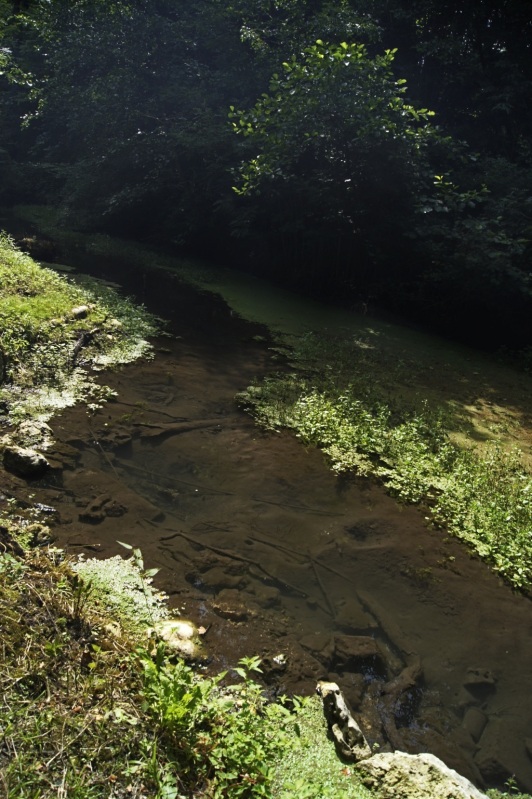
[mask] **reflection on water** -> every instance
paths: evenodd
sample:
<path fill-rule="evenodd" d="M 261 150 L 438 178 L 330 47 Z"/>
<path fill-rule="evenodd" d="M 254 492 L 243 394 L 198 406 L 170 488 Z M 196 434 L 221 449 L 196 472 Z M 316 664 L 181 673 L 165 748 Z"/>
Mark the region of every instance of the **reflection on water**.
<path fill-rule="evenodd" d="M 180 286 L 171 276 L 158 276 L 146 295 L 147 306 L 170 319 L 178 338 L 161 340 L 156 360 L 127 368 L 108 379 L 119 398 L 89 419 L 78 408 L 66 412 L 55 426 L 59 449 L 66 443 L 80 450 L 76 468 L 63 471 L 60 487 L 42 489 L 42 501 L 58 506 L 63 524 L 56 531 L 61 544 L 89 545 L 105 555 L 118 553 L 117 539 L 141 547 L 147 565 L 160 567 L 159 585 L 170 593 L 174 604 L 209 629 L 204 641 L 213 658 L 212 668 L 235 664 L 240 656 L 258 654 L 264 659 L 265 677 L 273 692 L 312 692 L 319 677 L 338 680 L 371 741 L 414 752 L 430 750 L 478 783 L 500 784 L 514 772 L 526 788 L 532 788 L 532 768 L 524 741 L 532 735 L 532 697 L 529 690 L 532 620 L 529 601 L 514 594 L 444 534 L 428 530 L 416 509 L 401 507 L 368 480 L 340 479 L 328 471 L 319 451 L 307 450 L 293 436 L 263 433 L 235 406 L 234 395 L 270 366 L 267 345 L 253 340 L 257 330 L 234 318 L 223 303 Z"/>

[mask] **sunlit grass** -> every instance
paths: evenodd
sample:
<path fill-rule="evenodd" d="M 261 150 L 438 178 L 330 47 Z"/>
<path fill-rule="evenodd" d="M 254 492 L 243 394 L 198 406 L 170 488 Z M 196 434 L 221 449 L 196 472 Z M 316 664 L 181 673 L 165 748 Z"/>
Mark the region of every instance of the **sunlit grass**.
<path fill-rule="evenodd" d="M 0 326 L 2 333 L 0 344 L 0 399 L 4 406 L 6 419 L 12 423 L 37 416 L 44 420 L 59 408 L 92 394 L 91 368 L 129 362 L 149 353 L 148 337 L 156 333 L 159 322 L 143 308 L 136 305 L 110 288 L 92 279 L 79 276 L 76 282 L 37 264 L 28 256 L 18 250 L 8 236 L 0 233 Z M 56 390 L 53 397 L 49 388 Z"/>

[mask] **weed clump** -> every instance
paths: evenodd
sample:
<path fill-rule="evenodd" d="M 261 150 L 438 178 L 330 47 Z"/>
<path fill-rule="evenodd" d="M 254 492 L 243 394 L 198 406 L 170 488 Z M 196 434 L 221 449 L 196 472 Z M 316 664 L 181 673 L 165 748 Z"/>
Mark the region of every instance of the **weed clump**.
<path fill-rule="evenodd" d="M 290 710 L 285 699 L 270 703 L 255 676 L 260 673 L 260 660 L 246 657 L 231 672 L 204 677 L 181 660 L 169 658 L 161 644 L 154 652 L 147 649 L 145 632 L 128 627 L 116 607 L 110 612 L 98 598 L 98 590 L 75 571 L 75 564 L 56 551 L 34 550 L 21 557 L 5 551 L 0 556 L 0 790 L 7 799 L 53 799 L 70 795 L 76 799 L 156 799 L 239 799 L 329 799 L 366 799 L 371 795 L 335 756 L 333 744 L 326 741 L 325 721 L 317 703 L 295 699 Z M 319 759 L 319 775 L 314 768 Z"/>

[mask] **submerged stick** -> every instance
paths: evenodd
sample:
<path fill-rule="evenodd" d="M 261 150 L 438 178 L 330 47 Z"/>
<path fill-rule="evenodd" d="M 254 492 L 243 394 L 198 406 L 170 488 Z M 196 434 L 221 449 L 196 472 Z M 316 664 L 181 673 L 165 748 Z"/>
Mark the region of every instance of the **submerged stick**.
<path fill-rule="evenodd" d="M 315 560 L 309 555 L 309 559 L 315 576 L 330 613 L 330 615 L 334 618 L 336 614 L 320 576 L 317 567 Z"/>
<path fill-rule="evenodd" d="M 133 424 L 138 427 L 147 427 L 152 429 L 140 434 L 141 439 L 148 438 L 161 438 L 167 436 L 176 435 L 210 427 L 221 427 L 221 422 L 226 419 L 215 418 L 203 420 L 187 421 L 165 424 L 158 424 L 138 422 Z"/>
<path fill-rule="evenodd" d="M 250 498 L 254 501 L 284 508 L 304 512 L 315 515 L 319 515 L 329 517 L 334 517 L 343 516 L 343 514 L 334 512 L 324 511 L 317 509 L 310 508 L 309 506 L 292 504 L 288 502 L 279 502 L 259 497 L 255 495 Z"/>
<path fill-rule="evenodd" d="M 159 486 L 161 480 L 173 483 L 177 483 L 212 494 L 227 496 L 234 496 L 233 492 L 222 491 L 214 488 L 207 488 L 198 483 L 187 481 L 173 476 L 165 475 L 121 460 L 117 459 L 116 460 L 120 467 L 141 473 L 150 477 L 147 481 Z"/>
<path fill-rule="evenodd" d="M 284 552 L 291 555 L 298 557 L 302 559 L 306 559 L 306 556 L 302 553 L 274 542 L 263 539 L 257 536 L 248 536 L 248 539 L 271 547 L 280 552 Z"/>
<path fill-rule="evenodd" d="M 172 535 L 160 537 L 160 541 L 166 541 L 171 540 L 176 537 L 180 537 L 201 548 L 205 548 L 219 555 L 242 562 L 259 569 L 270 579 L 276 583 L 289 589 L 304 598 L 308 598 L 308 594 L 302 590 L 285 580 L 274 575 L 265 568 L 260 562 L 252 560 L 246 557 L 220 547 L 205 543 L 181 531 L 174 531 Z M 172 528 L 161 528 L 155 523 L 151 522 L 149 523 L 160 529 L 170 530 Z"/>

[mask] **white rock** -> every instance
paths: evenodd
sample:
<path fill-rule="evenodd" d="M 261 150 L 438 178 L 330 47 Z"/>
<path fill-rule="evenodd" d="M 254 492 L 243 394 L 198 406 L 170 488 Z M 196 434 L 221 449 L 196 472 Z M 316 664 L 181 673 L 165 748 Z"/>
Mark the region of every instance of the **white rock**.
<path fill-rule="evenodd" d="M 381 799 L 487 799 L 486 795 L 478 790 L 470 781 L 445 765 L 440 759 L 430 754 L 411 755 L 401 752 L 378 754 L 358 763 L 357 767 L 364 783 L 369 787 L 378 790 Z"/>
<path fill-rule="evenodd" d="M 174 654 L 185 659 L 193 659 L 198 656 L 200 647 L 198 630 L 192 622 L 178 619 L 170 619 L 158 622 L 153 629 L 154 636 L 164 642 L 170 651 Z"/>

